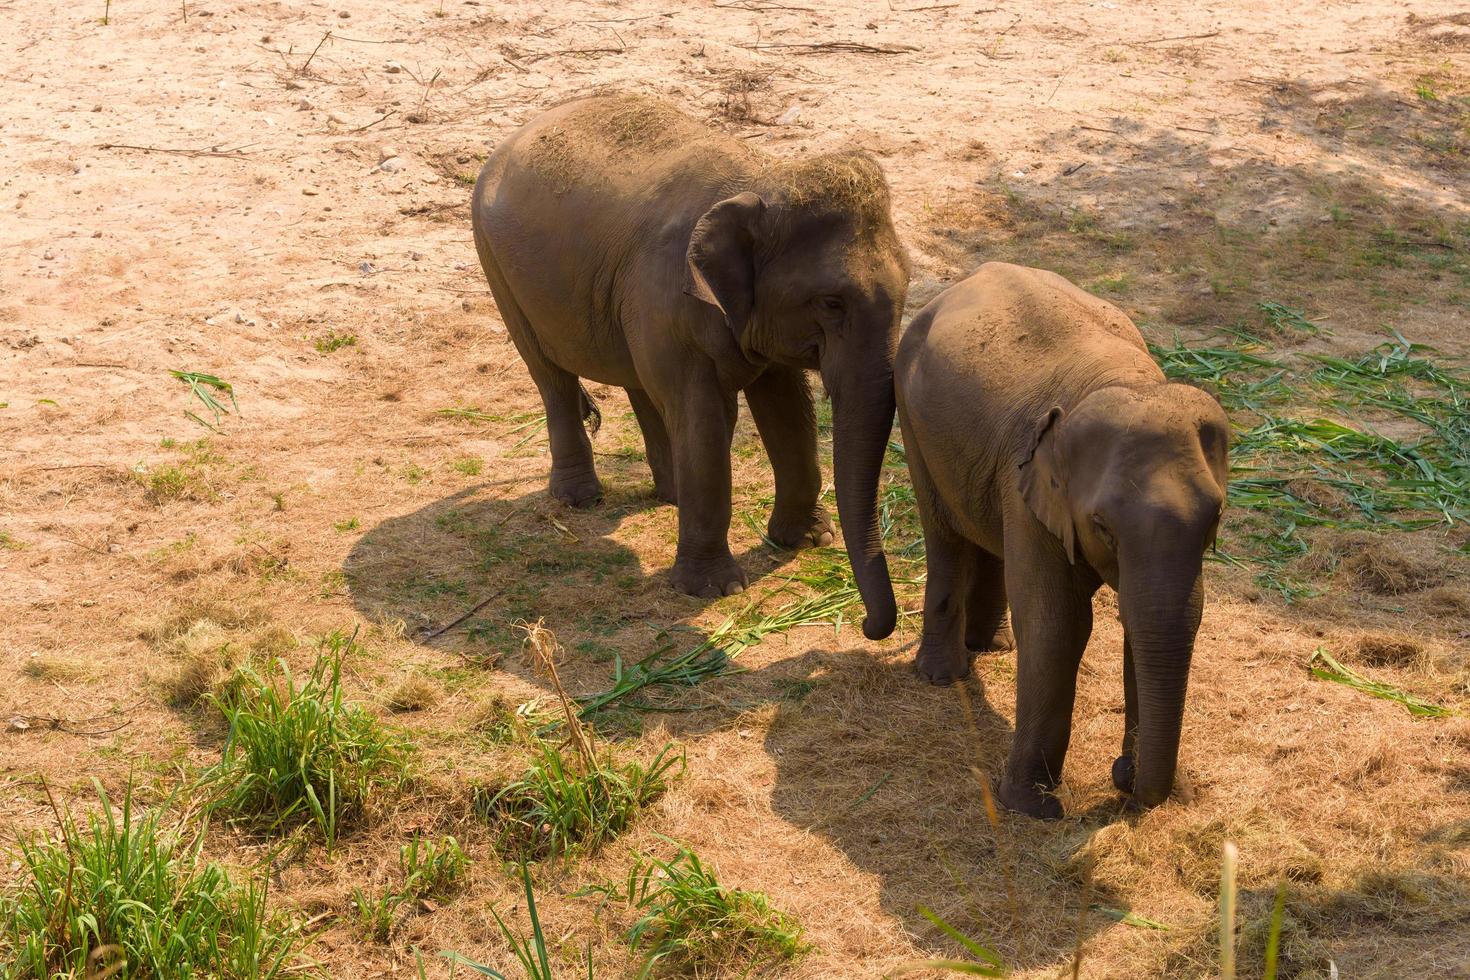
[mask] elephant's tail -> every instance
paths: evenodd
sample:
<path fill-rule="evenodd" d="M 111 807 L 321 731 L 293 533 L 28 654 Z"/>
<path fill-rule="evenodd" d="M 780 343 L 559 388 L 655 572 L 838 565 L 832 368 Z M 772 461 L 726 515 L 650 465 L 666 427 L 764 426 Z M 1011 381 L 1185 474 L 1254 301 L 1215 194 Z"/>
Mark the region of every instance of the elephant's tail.
<path fill-rule="evenodd" d="M 599 432 L 602 421 L 602 415 L 596 403 L 583 385 L 579 381 L 579 386 L 582 408 L 582 420 L 592 434 Z"/>

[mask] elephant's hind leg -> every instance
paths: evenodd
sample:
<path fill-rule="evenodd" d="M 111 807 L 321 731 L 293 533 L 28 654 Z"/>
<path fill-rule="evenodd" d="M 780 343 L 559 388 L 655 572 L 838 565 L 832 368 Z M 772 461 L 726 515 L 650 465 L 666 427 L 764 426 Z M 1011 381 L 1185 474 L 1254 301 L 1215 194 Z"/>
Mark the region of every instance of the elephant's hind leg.
<path fill-rule="evenodd" d="M 944 506 L 935 495 L 917 443 L 905 425 L 904 440 L 910 472 L 918 502 L 926 550 L 927 574 L 925 587 L 922 636 L 916 656 L 916 666 L 922 678 L 936 685 L 948 685 L 969 675 L 972 660 L 963 642 L 965 624 L 967 587 L 972 575 L 977 549 L 953 530 L 942 512 Z"/>
<path fill-rule="evenodd" d="M 542 398 L 552 458 L 550 490 L 553 497 L 574 507 L 588 507 L 602 500 L 603 490 L 596 474 L 591 444 L 584 423 L 600 417 L 583 388 L 577 376 L 552 363 L 544 354 L 533 327 L 490 261 L 484 263 L 491 290 L 506 327 Z"/>
<path fill-rule="evenodd" d="M 1003 560 L 976 546 L 969 577 L 965 610 L 965 646 L 969 651 L 978 653 L 1008 650 L 1014 646 L 1011 630 L 1005 623 L 1006 601 Z"/>
<path fill-rule="evenodd" d="M 667 503 L 677 503 L 676 473 L 669 436 L 662 415 L 648 394 L 644 390 L 629 388 L 627 393 L 644 439 L 646 458 L 653 476 L 656 496 Z"/>

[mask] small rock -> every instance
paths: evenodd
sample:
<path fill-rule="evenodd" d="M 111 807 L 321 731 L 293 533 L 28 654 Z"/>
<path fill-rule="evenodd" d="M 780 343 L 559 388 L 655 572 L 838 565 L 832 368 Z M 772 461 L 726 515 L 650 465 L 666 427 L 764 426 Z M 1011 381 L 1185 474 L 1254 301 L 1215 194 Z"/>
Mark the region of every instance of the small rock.
<path fill-rule="evenodd" d="M 267 322 L 267 328 L 274 331 L 279 329 L 279 325 L 277 321 L 272 320 Z"/>
<path fill-rule="evenodd" d="M 315 196 L 319 194 L 319 190 L 313 186 L 302 187 L 302 194 L 306 196 Z"/>
<path fill-rule="evenodd" d="M 289 90 L 301 90 L 305 88 L 304 84 L 297 80 L 292 79 L 287 81 L 285 87 Z"/>
<path fill-rule="evenodd" d="M 380 163 L 388 159 L 398 156 L 398 151 L 393 146 L 385 144 L 379 147 L 379 152 L 378 159 Z"/>
<path fill-rule="evenodd" d="M 308 111 L 315 108 L 314 104 L 307 98 L 303 97 L 298 101 L 297 106 L 298 110 L 304 111 Z"/>
<path fill-rule="evenodd" d="M 776 119 L 776 125 L 787 126 L 794 124 L 800 117 L 802 109 L 801 105 L 792 105 Z"/>
<path fill-rule="evenodd" d="M 394 61 L 391 61 L 385 64 L 385 71 L 390 74 L 397 74 L 403 72 L 403 67 L 398 63 Z"/>
<path fill-rule="evenodd" d="M 385 172 L 394 173 L 401 171 L 404 167 L 404 163 L 402 159 L 398 157 L 394 157 L 383 160 L 379 165 L 379 169 Z"/>
<path fill-rule="evenodd" d="M 91 111 L 95 113 L 98 112 L 102 112 L 103 108 L 102 104 L 97 104 L 93 106 Z"/>
<path fill-rule="evenodd" d="M 364 261 L 359 263 L 358 267 L 361 274 L 365 276 L 375 274 L 378 270 L 369 261 Z"/>
<path fill-rule="evenodd" d="M 42 258 L 46 261 L 50 261 L 55 259 L 55 252 L 50 249 L 46 249 L 43 253 Z"/>
<path fill-rule="evenodd" d="M 337 16 L 341 19 L 347 19 L 351 17 L 350 12 L 346 11 L 339 11 Z"/>
<path fill-rule="evenodd" d="M 410 253 L 410 257 L 411 261 L 417 262 L 422 261 L 423 257 L 424 257 L 422 253 L 415 251 Z"/>
<path fill-rule="evenodd" d="M 108 552 L 114 554 L 119 553 L 123 550 L 121 545 L 117 543 L 110 543 L 107 548 Z"/>
<path fill-rule="evenodd" d="M 103 234 L 101 230 L 98 230 L 93 233 L 91 237 L 95 239 L 101 238 Z"/>
<path fill-rule="evenodd" d="M 347 125 L 347 119 L 338 112 L 333 111 L 328 113 L 328 121 L 336 124 L 343 125 Z"/>

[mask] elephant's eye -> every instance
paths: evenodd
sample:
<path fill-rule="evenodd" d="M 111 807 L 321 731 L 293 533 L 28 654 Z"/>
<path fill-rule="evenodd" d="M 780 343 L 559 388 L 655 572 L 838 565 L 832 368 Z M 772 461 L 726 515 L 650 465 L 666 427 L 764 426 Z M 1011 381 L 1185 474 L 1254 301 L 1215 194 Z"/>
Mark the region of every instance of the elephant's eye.
<path fill-rule="evenodd" d="M 819 298 L 819 305 L 824 311 L 834 314 L 839 314 L 844 310 L 845 306 L 841 296 L 830 295 Z"/>

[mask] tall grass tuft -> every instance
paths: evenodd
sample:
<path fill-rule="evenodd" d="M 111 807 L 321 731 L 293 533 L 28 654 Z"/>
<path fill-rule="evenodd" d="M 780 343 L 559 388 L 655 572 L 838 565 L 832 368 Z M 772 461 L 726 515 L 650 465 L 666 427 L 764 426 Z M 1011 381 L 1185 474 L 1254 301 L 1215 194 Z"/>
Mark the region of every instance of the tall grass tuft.
<path fill-rule="evenodd" d="M 491 912 L 506 942 L 524 971 L 528 980 L 554 980 L 545 934 L 541 923 L 528 866 L 521 864 L 521 872 L 532 933 L 530 937 L 517 934 L 492 905 Z M 500 980 L 510 980 L 502 972 L 451 951 L 443 951 L 439 954 L 453 965 L 462 965 L 480 975 Z M 586 980 L 595 980 L 590 941 L 586 958 Z"/>
<path fill-rule="evenodd" d="M 230 730 L 221 762 L 206 773 L 205 780 L 216 792 L 210 808 L 264 824 L 271 831 L 302 823 L 313 825 L 331 850 L 345 824 L 362 816 L 376 795 L 397 790 L 405 782 L 410 750 L 405 738 L 387 730 L 360 706 L 344 703 L 340 675 L 343 654 L 353 649 L 353 640 L 337 632 L 328 637 L 307 678 L 298 685 L 284 661 L 278 661 L 282 680 L 273 684 L 248 665 L 240 667 L 222 694 L 212 697 L 229 722 Z"/>
<path fill-rule="evenodd" d="M 58 837 L 22 836 L 17 852 L 21 881 L 0 895 L 0 960 L 9 962 L 0 972 L 5 978 L 80 978 L 119 973 L 130 978 L 217 977 L 226 980 L 260 980 L 284 975 L 300 944 L 297 931 L 267 912 L 265 882 L 237 885 L 221 865 L 201 860 L 204 827 L 162 825 L 163 806 L 143 812 L 128 785 L 118 810 L 99 782 L 94 781 L 102 808 L 82 824 L 57 810 Z"/>
<path fill-rule="evenodd" d="M 619 763 L 608 753 L 594 758 L 591 766 L 552 743 L 544 743 L 530 769 L 492 795 L 482 792 L 477 805 L 482 816 L 500 827 L 501 847 L 525 861 L 593 852 L 623 832 L 642 810 L 663 795 L 674 775 L 676 764 L 682 772 L 684 761 L 683 751 L 676 753 L 672 744 L 666 745 L 648 766 L 635 760 Z"/>
<path fill-rule="evenodd" d="M 692 850 L 680 845 L 675 856 L 669 861 L 638 853 L 623 889 L 612 883 L 587 889 L 635 909 L 641 915 L 624 937 L 633 949 L 647 951 L 638 977 L 645 978 L 662 966 L 699 975 L 748 975 L 776 962 L 796 960 L 812 948 L 803 939 L 804 930 L 793 917 L 772 907 L 764 893 L 724 887 Z"/>

